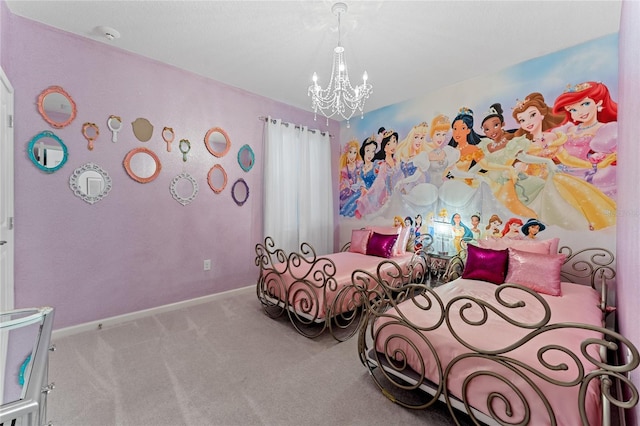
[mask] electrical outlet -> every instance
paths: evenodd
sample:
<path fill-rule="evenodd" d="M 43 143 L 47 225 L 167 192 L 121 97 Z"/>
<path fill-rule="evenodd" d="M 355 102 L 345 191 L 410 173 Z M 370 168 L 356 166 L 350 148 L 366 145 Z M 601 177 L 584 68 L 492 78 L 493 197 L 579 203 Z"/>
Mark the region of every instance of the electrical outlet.
<path fill-rule="evenodd" d="M 205 259 L 204 262 L 204 271 L 208 271 L 211 270 L 211 260 L 209 259 Z"/>

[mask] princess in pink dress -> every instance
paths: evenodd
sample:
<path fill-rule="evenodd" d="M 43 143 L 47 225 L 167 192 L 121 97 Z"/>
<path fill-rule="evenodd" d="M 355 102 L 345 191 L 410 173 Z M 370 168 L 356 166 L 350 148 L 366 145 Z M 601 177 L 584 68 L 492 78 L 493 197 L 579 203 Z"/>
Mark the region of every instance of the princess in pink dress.
<path fill-rule="evenodd" d="M 570 87 L 556 99 L 553 108 L 554 113 L 564 114 L 565 118 L 559 130 L 566 134 L 568 139 L 563 148 L 573 156 L 589 162 L 590 166 L 586 168 L 576 167 L 569 167 L 566 172 L 583 179 L 597 187 L 605 194 L 615 200 L 616 192 L 617 126 L 617 103 L 613 101 L 606 86 L 602 83 L 589 81 Z"/>

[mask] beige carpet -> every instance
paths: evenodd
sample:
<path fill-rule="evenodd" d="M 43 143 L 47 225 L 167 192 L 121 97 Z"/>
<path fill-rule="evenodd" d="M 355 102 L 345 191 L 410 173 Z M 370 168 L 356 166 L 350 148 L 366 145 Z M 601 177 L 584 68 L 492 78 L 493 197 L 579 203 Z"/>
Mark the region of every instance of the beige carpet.
<path fill-rule="evenodd" d="M 357 352 L 357 336 L 344 343 L 338 343 L 327 333 L 313 340 L 300 336 L 287 321 L 271 319 L 264 314 L 252 287 L 222 295 L 214 301 L 121 324 L 54 340 L 57 350 L 51 354 L 49 378 L 57 385 L 49 397 L 47 418 L 57 426 L 126 425 L 136 426 L 191 425 L 397 425 L 405 424 L 448 425 L 455 424 L 443 406 L 423 411 L 409 410 L 389 401 L 379 390 L 360 361 Z"/>

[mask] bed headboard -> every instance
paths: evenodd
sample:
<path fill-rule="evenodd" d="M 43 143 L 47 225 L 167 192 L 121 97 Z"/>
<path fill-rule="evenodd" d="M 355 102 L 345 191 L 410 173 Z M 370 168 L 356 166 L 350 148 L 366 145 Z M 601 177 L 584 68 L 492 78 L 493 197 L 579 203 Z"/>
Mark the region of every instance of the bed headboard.
<path fill-rule="evenodd" d="M 566 259 L 562 266 L 560 276 L 566 281 L 590 286 L 595 289 L 600 290 L 600 286 L 603 282 L 609 287 L 614 284 L 616 275 L 615 266 L 615 257 L 613 253 L 607 249 L 603 248 L 586 248 L 575 250 L 567 246 L 563 246 L 558 249 L 558 254 L 566 254 Z M 445 273 L 445 281 L 449 281 L 461 277 L 464 270 L 467 254 L 466 245 L 460 252 L 452 258 Z"/>

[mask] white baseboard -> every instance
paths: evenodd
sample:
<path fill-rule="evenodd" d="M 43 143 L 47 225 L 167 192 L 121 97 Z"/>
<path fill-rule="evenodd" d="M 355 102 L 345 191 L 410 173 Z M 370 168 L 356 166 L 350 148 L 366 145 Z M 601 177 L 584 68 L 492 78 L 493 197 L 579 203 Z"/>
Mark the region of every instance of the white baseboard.
<path fill-rule="evenodd" d="M 154 315 L 161 313 L 196 305 L 212 301 L 222 296 L 249 288 L 255 288 L 255 285 L 254 285 L 226 291 L 196 298 L 129 313 L 89 322 L 64 328 L 53 330 L 52 335 L 52 339 L 68 336 L 83 332 L 99 329 L 103 327 L 110 326 Z"/>

